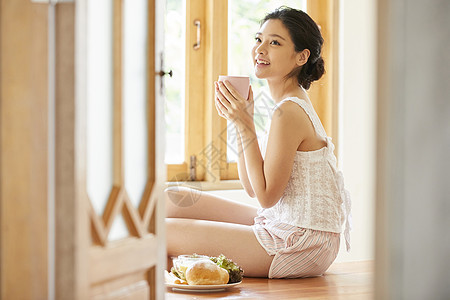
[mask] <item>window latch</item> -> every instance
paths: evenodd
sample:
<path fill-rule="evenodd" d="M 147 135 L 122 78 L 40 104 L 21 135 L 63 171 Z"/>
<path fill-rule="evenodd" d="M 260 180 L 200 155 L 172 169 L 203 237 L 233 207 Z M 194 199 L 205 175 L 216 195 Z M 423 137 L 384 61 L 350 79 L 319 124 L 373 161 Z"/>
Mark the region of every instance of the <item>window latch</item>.
<path fill-rule="evenodd" d="M 189 178 L 190 181 L 196 181 L 196 157 L 195 155 L 191 155 L 190 158 L 190 164 L 189 169 L 190 173 Z"/>
<path fill-rule="evenodd" d="M 158 73 L 156 73 L 160 76 L 170 75 L 168 76 L 171 77 L 173 76 L 173 71 L 171 70 L 168 72 L 166 72 L 162 70 Z"/>

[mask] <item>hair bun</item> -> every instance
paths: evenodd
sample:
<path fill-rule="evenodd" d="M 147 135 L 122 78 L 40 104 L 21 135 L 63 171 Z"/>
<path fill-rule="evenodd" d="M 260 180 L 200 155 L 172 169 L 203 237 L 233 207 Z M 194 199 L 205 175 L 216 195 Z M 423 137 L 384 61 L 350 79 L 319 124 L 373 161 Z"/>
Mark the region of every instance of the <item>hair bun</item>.
<path fill-rule="evenodd" d="M 324 61 L 322 57 L 319 57 L 316 62 L 311 65 L 311 82 L 314 81 L 318 80 L 322 77 L 325 72 L 325 68 Z"/>
<path fill-rule="evenodd" d="M 301 68 L 300 72 L 297 77 L 298 82 L 303 88 L 307 90 L 309 89 L 312 82 L 320 79 L 325 72 L 325 70 L 324 61 L 322 57 L 320 57 L 313 63 L 308 60 L 308 62 Z"/>

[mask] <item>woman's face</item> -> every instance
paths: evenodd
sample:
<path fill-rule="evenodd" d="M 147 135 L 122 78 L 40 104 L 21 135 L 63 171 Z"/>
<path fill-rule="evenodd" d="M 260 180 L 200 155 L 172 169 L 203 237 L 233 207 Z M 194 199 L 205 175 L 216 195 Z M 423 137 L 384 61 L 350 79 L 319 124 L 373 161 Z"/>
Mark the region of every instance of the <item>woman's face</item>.
<path fill-rule="evenodd" d="M 297 60 L 299 53 L 295 51 L 295 47 L 288 30 L 283 24 L 281 20 L 275 19 L 270 19 L 263 24 L 260 29 L 255 38 L 256 42 L 252 50 L 255 74 L 257 78 L 263 79 L 282 79 L 296 67 L 298 67 Z"/>

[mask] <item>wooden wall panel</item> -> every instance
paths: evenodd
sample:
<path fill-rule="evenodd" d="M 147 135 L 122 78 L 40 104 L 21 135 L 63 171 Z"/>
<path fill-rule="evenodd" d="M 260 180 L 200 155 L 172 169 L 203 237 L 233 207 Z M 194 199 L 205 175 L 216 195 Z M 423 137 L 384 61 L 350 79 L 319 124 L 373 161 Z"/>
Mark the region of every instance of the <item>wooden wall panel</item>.
<path fill-rule="evenodd" d="M 47 5 L 32 4 L 30 0 L 19 0 L 13 1 L 1 0 L 0 15 L 0 77 L 0 126 L 1 130 L 0 173 L 0 218 L 1 230 L 0 275 L 1 299 L 46 299 L 48 294 L 47 285 L 47 123 Z"/>
<path fill-rule="evenodd" d="M 325 62 L 325 73 L 319 81 L 313 82 L 308 92 L 315 109 L 321 120 L 328 135 L 332 137 L 337 151 L 338 135 L 338 69 L 339 65 L 338 60 L 339 22 L 339 1 L 335 0 L 308 0 L 307 5 L 308 13 L 320 27 L 322 35 L 324 39 L 324 44 L 322 50 L 322 56 Z"/>

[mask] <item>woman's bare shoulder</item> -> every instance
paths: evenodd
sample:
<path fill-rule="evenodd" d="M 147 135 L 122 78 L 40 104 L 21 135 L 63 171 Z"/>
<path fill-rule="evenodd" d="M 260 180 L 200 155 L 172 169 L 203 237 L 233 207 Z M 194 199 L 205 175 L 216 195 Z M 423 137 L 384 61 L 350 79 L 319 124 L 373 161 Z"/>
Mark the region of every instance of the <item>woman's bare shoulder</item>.
<path fill-rule="evenodd" d="M 272 117 L 272 121 L 277 122 L 282 121 L 280 122 L 295 125 L 299 130 L 300 128 L 304 129 L 312 125 L 311 121 L 307 113 L 301 105 L 295 101 L 284 101 L 279 104 L 274 112 Z M 304 101 L 306 100 L 301 100 Z"/>

